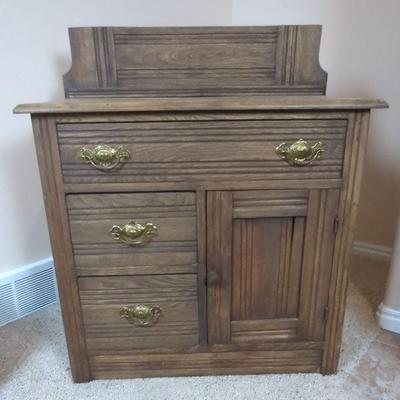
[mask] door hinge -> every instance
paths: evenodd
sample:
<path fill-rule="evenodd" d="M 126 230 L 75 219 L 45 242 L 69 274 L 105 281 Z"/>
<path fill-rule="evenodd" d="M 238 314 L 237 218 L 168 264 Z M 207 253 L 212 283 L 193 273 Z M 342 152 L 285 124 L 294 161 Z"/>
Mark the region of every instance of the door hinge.
<path fill-rule="evenodd" d="M 337 234 L 339 227 L 339 218 L 337 215 L 334 219 L 333 228 L 334 233 Z"/>
<path fill-rule="evenodd" d="M 324 309 L 324 311 L 323 318 L 326 323 L 328 320 L 329 312 L 329 308 L 327 305 Z"/>

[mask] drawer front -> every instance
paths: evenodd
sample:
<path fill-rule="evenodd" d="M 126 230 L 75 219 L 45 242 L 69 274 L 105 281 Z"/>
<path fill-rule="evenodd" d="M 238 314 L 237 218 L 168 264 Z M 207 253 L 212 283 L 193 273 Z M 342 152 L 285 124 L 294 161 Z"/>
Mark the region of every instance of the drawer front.
<path fill-rule="evenodd" d="M 132 122 L 64 124 L 58 124 L 58 132 L 64 182 L 68 184 L 79 183 L 125 183 L 218 181 L 285 179 L 341 179 L 347 119 L 295 119 L 231 121 L 214 119 L 216 120 Z M 320 160 L 315 160 L 303 166 L 294 165 L 278 155 L 276 149 L 282 142 L 291 145 L 300 139 L 304 139 L 311 147 L 318 142 L 322 143 L 324 151 Z M 91 163 L 80 158 L 80 149 L 85 148 L 94 153 L 94 149 L 100 145 L 110 146 L 115 150 L 122 146 L 120 153 L 121 161 L 116 158 L 116 167 L 106 171 L 98 170 L 99 162 Z"/>
<path fill-rule="evenodd" d="M 198 345 L 197 285 L 196 274 L 183 275 L 166 275 L 80 278 L 78 279 L 88 352 L 111 350 L 155 349 Z"/>
<path fill-rule="evenodd" d="M 170 192 L 166 193 L 132 193 L 67 195 L 67 204 L 77 275 L 147 274 L 196 272 L 197 262 L 196 203 L 195 194 L 191 192 Z M 136 229 L 133 234 L 128 236 L 123 233 L 128 229 Z M 143 234 L 140 236 L 140 226 L 132 223 L 141 224 Z M 146 224 L 152 224 L 153 228 L 148 230 Z M 113 230 L 114 238 L 111 231 L 114 225 L 120 227 Z"/>

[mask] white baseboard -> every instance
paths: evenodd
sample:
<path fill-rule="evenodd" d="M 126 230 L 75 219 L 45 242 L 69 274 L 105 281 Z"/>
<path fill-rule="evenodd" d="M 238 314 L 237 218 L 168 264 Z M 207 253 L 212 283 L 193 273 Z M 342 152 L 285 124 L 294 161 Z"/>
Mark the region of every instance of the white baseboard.
<path fill-rule="evenodd" d="M 376 314 L 378 318 L 380 326 L 384 329 L 400 334 L 400 311 L 391 308 L 381 303 Z"/>
<path fill-rule="evenodd" d="M 58 301 L 58 295 L 55 276 L 53 258 L 47 258 L 0 275 L 0 327 L 8 323 L 23 317 L 48 305 Z"/>
<path fill-rule="evenodd" d="M 378 258 L 382 258 L 388 260 L 390 260 L 392 255 L 392 248 L 365 242 L 361 242 L 357 241 L 353 243 L 353 253 L 361 254 L 366 256 Z"/>

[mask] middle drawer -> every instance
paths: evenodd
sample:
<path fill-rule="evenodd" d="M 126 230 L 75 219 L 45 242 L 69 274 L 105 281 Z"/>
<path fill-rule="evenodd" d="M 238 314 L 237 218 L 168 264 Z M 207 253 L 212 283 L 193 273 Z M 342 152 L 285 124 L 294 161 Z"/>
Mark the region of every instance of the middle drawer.
<path fill-rule="evenodd" d="M 197 271 L 197 241 L 196 198 L 194 192 L 166 192 L 164 193 L 126 193 L 104 194 L 76 194 L 67 196 L 67 203 L 76 270 L 77 275 L 155 274 L 166 273 L 193 273 Z"/>

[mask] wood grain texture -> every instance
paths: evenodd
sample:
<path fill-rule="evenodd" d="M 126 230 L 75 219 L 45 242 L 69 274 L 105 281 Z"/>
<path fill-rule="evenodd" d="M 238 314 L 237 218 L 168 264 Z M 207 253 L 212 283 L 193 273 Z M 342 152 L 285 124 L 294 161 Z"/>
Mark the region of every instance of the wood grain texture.
<path fill-rule="evenodd" d="M 360 188 L 367 141 L 370 112 L 358 112 L 349 116 L 349 122 L 344 163 L 345 173 L 343 179 L 343 184 L 340 196 L 340 204 L 338 214 L 338 230 L 336 238 L 332 272 L 329 290 L 328 317 L 325 335 L 326 346 L 324 351 L 321 372 L 325 374 L 336 373 L 339 359 L 348 281 L 348 270 L 360 195 Z"/>
<path fill-rule="evenodd" d="M 123 350 L 97 351 L 93 350 L 90 356 L 101 356 L 105 355 L 122 356 L 131 356 L 157 354 L 172 354 L 209 353 L 239 352 L 260 351 L 269 351 L 273 350 L 277 351 L 308 350 L 322 350 L 324 346 L 324 342 L 310 342 L 304 341 L 300 342 L 292 341 L 267 341 L 263 343 L 243 343 L 245 342 L 224 344 L 206 345 L 185 346 L 170 348 L 141 349 Z"/>
<path fill-rule="evenodd" d="M 153 176 L 146 175 L 142 178 L 134 177 L 134 171 L 128 179 L 124 176 L 118 177 L 125 183 L 116 183 L 112 181 L 115 175 L 122 173 L 123 169 L 110 174 L 109 178 L 96 171 L 91 171 L 95 176 L 74 177 L 74 184 L 65 183 L 65 190 L 70 193 L 79 192 L 107 191 L 109 192 L 169 190 L 228 189 L 226 190 L 238 189 L 263 188 L 267 189 L 291 187 L 307 188 L 318 187 L 340 187 L 340 179 L 322 180 L 317 176 L 337 173 L 329 170 L 337 167 L 324 165 L 321 159 L 319 168 L 323 168 L 326 172 L 311 172 L 307 173 L 308 181 L 301 179 L 306 169 L 289 168 L 284 161 L 278 161 L 283 167 L 285 171 L 291 171 L 292 178 L 285 182 L 280 178 L 288 178 L 287 173 L 279 173 L 274 169 L 275 180 L 270 180 L 271 175 L 268 170 L 258 167 L 264 163 L 259 161 L 254 164 L 258 166 L 256 177 L 261 178 L 250 183 L 246 175 L 237 175 L 237 167 L 231 171 L 239 178 L 234 181 L 223 179 L 224 175 L 219 175 L 220 181 L 215 181 L 211 175 L 200 175 L 197 180 L 189 180 L 184 173 L 181 179 L 187 179 L 178 181 L 180 171 L 178 168 L 178 179 L 176 175 L 168 178 L 176 182 L 165 182 L 160 179 L 155 179 L 153 166 L 150 162 L 149 166 Z M 58 117 L 58 119 L 71 125 L 79 120 L 81 126 L 84 121 L 98 122 L 94 126 L 100 127 L 100 122 L 108 125 L 110 130 L 108 140 L 112 140 L 112 126 L 116 122 L 118 127 L 121 120 L 161 122 L 187 123 L 188 121 L 202 121 L 203 127 L 207 120 L 212 124 L 215 119 L 217 124 L 221 123 L 236 126 L 230 121 L 245 120 L 255 120 L 259 125 L 261 120 L 265 120 L 265 124 L 282 124 L 283 127 L 286 122 L 292 126 L 297 123 L 298 133 L 304 135 L 308 129 L 313 130 L 309 122 L 314 120 L 319 127 L 326 130 L 325 134 L 320 133 L 319 137 L 323 140 L 333 138 L 329 135 L 334 134 L 334 128 L 328 128 L 330 121 L 346 121 L 347 116 L 346 112 L 302 112 L 293 113 L 258 112 L 239 114 L 241 113 L 219 113 L 215 114 L 205 113 L 190 114 L 180 113 L 156 115 L 134 114 L 116 114 L 104 116 L 77 115 L 73 118 L 66 116 Z M 96 175 L 103 180 L 108 180 L 108 184 L 98 183 L 78 183 L 83 180 L 88 181 L 96 179 Z M 79 162 L 76 154 L 70 154 L 75 157 L 72 167 L 77 168 Z M 150 182 L 137 182 L 138 179 L 146 179 Z M 306 124 L 307 128 L 301 129 L 302 123 Z M 216 163 L 226 168 L 226 163 Z M 255 171 L 247 166 L 247 171 Z M 158 124 L 149 124 L 155 128 Z M 164 170 L 160 170 L 162 174 L 166 175 Z M 134 141 L 134 130 L 131 135 Z M 126 182 L 130 179 L 136 182 Z M 265 131 L 265 138 L 269 137 Z M 184 165 L 183 161 L 177 165 Z M 250 135 L 246 140 L 252 139 Z M 271 138 L 275 137 L 271 133 Z M 164 163 L 166 167 L 170 165 Z"/>
<path fill-rule="evenodd" d="M 92 379 L 86 351 L 86 345 L 77 283 L 74 272 L 73 253 L 69 229 L 69 224 L 62 183 L 59 155 L 55 132 L 56 126 L 53 118 L 48 118 L 33 116 L 32 120 L 37 156 L 40 167 L 40 174 L 53 255 L 55 266 L 63 320 L 72 376 L 75 382 L 86 382 Z"/>
<path fill-rule="evenodd" d="M 222 344 L 230 342 L 231 298 L 232 247 L 232 193 L 221 191 L 211 191 L 207 193 L 207 254 L 208 318 L 208 344 Z"/>
<path fill-rule="evenodd" d="M 265 320 L 266 323 L 279 324 L 282 318 L 294 318 L 297 322 L 296 328 L 279 336 L 274 332 L 249 333 L 253 342 L 257 340 L 285 339 L 289 334 L 297 340 L 309 340 L 322 341 L 325 331 L 325 309 L 327 305 L 335 236 L 334 223 L 337 213 L 339 190 L 289 191 L 254 191 L 234 192 L 233 210 L 238 206 L 238 217 L 243 211 L 246 218 L 234 219 L 232 248 L 233 258 L 231 318 L 235 321 Z M 240 338 L 244 340 L 244 327 Z"/>
<path fill-rule="evenodd" d="M 89 353 L 97 351 L 164 348 L 188 346 L 197 345 L 199 341 L 198 334 L 197 286 L 196 275 L 179 274 L 181 275 L 165 275 L 110 277 L 79 278 L 80 295 L 88 349 Z M 145 327 L 132 324 L 118 315 L 122 306 L 131 306 L 139 304 L 160 306 L 162 312 L 161 317 L 154 325 Z"/>
<path fill-rule="evenodd" d="M 167 193 L 144 193 L 73 195 L 67 196 L 67 201 L 75 259 L 76 273 L 80 275 L 147 274 L 197 272 L 197 237 L 196 202 L 195 193 L 179 192 L 169 192 Z M 122 226 L 133 220 L 143 224 L 150 222 L 157 226 L 158 232 L 150 241 L 142 245 L 129 245 L 115 241 L 110 235 L 109 231 L 113 225 Z"/>
<path fill-rule="evenodd" d="M 299 328 L 299 336 L 307 340 L 322 340 L 325 332 L 325 310 L 328 300 L 329 285 L 332 268 L 332 263 L 334 248 L 335 234 L 334 229 L 337 212 L 339 196 L 339 191 L 335 190 L 312 190 L 310 193 L 309 204 L 309 213 L 307 217 L 307 223 L 305 237 L 303 259 L 303 266 L 300 293 L 299 318 L 301 322 Z"/>
<path fill-rule="evenodd" d="M 198 285 L 197 289 L 198 297 L 198 307 L 199 329 L 199 342 L 202 346 L 207 344 L 208 329 L 207 326 L 207 290 L 206 286 L 207 276 L 207 233 L 206 208 L 207 206 L 206 191 L 202 190 L 198 190 L 196 193 L 197 228 L 197 252 L 198 256 L 197 281 Z"/>
<path fill-rule="evenodd" d="M 243 179 L 263 180 L 290 179 L 337 179 L 341 177 L 346 125 L 346 120 L 326 119 L 294 119 L 270 120 L 221 121 L 213 120 L 182 121 L 119 123 L 96 123 L 58 124 L 58 133 L 65 184 L 167 182 L 198 181 L 237 181 Z M 82 147 L 92 148 L 100 144 L 106 144 L 112 146 L 123 146 L 130 152 L 130 159 L 119 168 L 108 172 L 100 171 L 79 158 L 79 152 Z M 275 147 L 284 142 L 291 144 L 302 138 L 313 144 L 320 141 L 324 144 L 323 158 L 301 168 L 294 168 L 276 154 Z"/>
<path fill-rule="evenodd" d="M 183 98 L 125 99 L 121 98 L 107 99 L 75 99 L 58 102 L 40 103 L 20 104 L 14 108 L 14 113 L 29 113 L 36 114 L 43 113 L 47 114 L 54 113 L 59 114 L 82 113 L 138 112 L 167 111 L 204 111 L 227 110 L 237 111 L 256 110 L 264 110 L 268 111 L 285 110 L 289 111 L 298 110 L 367 110 L 373 108 L 387 108 L 388 104 L 383 99 L 365 98 L 331 98 L 323 96 L 301 97 L 293 97 L 289 96 L 283 97 L 260 96 L 254 97 L 232 97 L 219 98 L 213 97 Z"/>
<path fill-rule="evenodd" d="M 270 319 L 270 323 L 279 318 L 298 318 L 300 286 L 305 228 L 308 217 L 308 191 L 302 190 L 272 190 L 260 191 L 235 191 L 233 197 L 233 214 L 234 218 L 233 247 L 232 320 L 262 320 Z"/>
<path fill-rule="evenodd" d="M 274 350 L 269 351 L 237 351 L 233 352 L 173 354 L 148 354 L 141 355 L 133 354 L 119 355 L 113 354 L 92 356 L 90 359 L 94 378 L 99 379 L 166 376 L 187 376 L 216 374 L 245 374 L 307 372 L 319 372 L 321 356 L 321 350 Z"/>
<path fill-rule="evenodd" d="M 234 191 L 233 196 L 233 217 L 238 219 L 249 218 L 255 218 L 259 217 L 264 218 L 270 217 L 301 216 L 307 215 L 308 195 L 308 191 L 304 190 L 258 190 L 254 191 L 250 190 L 245 190 L 241 191 Z"/>
<path fill-rule="evenodd" d="M 299 228 L 304 230 L 304 218 L 276 218 L 239 219 L 234 221 L 233 242 L 232 301 L 232 320 L 257 320 L 287 317 L 297 317 L 299 289 L 299 280 L 301 272 L 301 256 L 303 249 L 302 243 L 304 232 L 298 232 Z"/>
<path fill-rule="evenodd" d="M 150 109 L 141 111 L 99 112 L 88 113 L 84 112 L 66 113 L 58 113 L 55 117 L 58 124 L 81 123 L 109 123 L 132 122 L 156 122 L 199 121 L 210 120 L 222 121 L 271 120 L 293 120 L 297 119 L 308 120 L 323 120 L 327 119 L 338 120 L 348 120 L 348 110 L 354 110 L 353 108 L 347 109 L 318 109 L 317 102 L 313 102 L 316 108 L 309 110 L 305 109 L 259 110 L 256 108 L 251 108 L 240 110 L 231 110 L 223 108 L 226 102 L 235 101 L 231 98 L 224 98 L 219 101 L 221 108 L 212 109 L 184 110 L 179 109 L 169 110 L 151 110 L 151 104 Z M 236 98 L 236 105 L 241 105 L 239 98 Z M 109 99 L 107 103 L 117 101 L 117 99 Z M 186 104 L 190 99 L 181 99 Z M 285 99 L 292 99 L 289 96 L 282 100 L 283 104 Z M 250 98 L 244 98 L 244 104 Z M 78 102 L 81 100 L 71 100 L 71 102 Z M 267 99 L 263 97 L 258 100 L 260 101 Z M 217 100 L 214 98 L 209 98 L 210 101 Z M 194 101 L 200 101 L 200 99 L 191 99 Z M 169 99 L 157 99 L 166 101 Z M 144 103 L 148 100 L 143 99 Z M 299 98 L 292 98 L 300 100 Z M 171 99 L 172 102 L 176 100 Z"/>
<path fill-rule="evenodd" d="M 270 341 L 276 342 L 279 341 L 295 340 L 297 336 L 298 318 L 287 319 L 268 320 L 248 320 L 232 321 L 231 325 L 232 339 L 232 343 L 264 343 Z"/>
<path fill-rule="evenodd" d="M 70 36 L 72 59 L 72 68 L 64 77 L 65 97 L 160 97 L 250 95 L 278 95 L 286 94 L 325 95 L 327 75 L 321 68 L 318 61 L 321 26 L 303 26 L 241 27 L 190 27 L 136 28 L 114 27 L 70 28 Z M 81 66 L 82 61 L 87 65 Z"/>
<path fill-rule="evenodd" d="M 69 194 L 80 193 L 96 193 L 100 192 L 115 193 L 145 192 L 164 191 L 175 191 L 180 190 L 185 191 L 210 190 L 227 190 L 231 191 L 238 190 L 270 190 L 293 189 L 320 189 L 341 188 L 342 179 L 314 179 L 298 180 L 293 179 L 283 180 L 251 180 L 229 181 L 216 181 L 206 180 L 202 181 L 160 182 L 120 183 L 116 184 L 112 183 L 64 184 L 65 192 Z"/>

